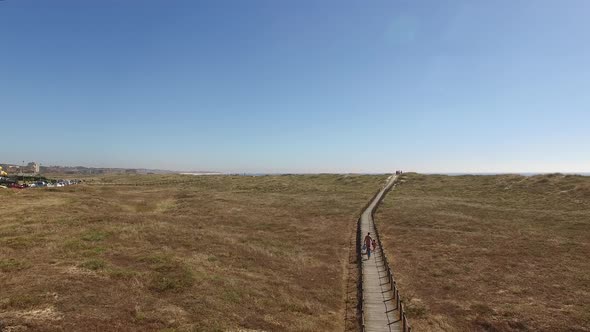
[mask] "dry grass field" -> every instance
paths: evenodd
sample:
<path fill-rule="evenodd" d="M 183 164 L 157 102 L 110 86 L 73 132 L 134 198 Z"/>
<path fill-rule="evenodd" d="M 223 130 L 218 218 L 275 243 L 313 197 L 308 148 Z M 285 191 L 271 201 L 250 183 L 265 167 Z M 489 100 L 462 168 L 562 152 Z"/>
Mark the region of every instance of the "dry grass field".
<path fill-rule="evenodd" d="M 349 265 L 350 244 L 360 209 L 384 181 L 385 176 L 297 175 L 251 177 L 242 176 L 113 175 L 87 179 L 85 184 L 70 187 L 20 190 L 0 189 L 0 322 L 7 331 L 243 331 L 331 331 L 344 329 Z"/>
<path fill-rule="evenodd" d="M 408 305 L 409 319 L 415 331 L 590 331 L 590 177 L 554 174 L 529 177 L 514 175 L 486 176 L 449 176 L 405 174 L 401 185 L 388 194 L 376 216 L 377 224 L 400 287 L 400 291 Z"/>

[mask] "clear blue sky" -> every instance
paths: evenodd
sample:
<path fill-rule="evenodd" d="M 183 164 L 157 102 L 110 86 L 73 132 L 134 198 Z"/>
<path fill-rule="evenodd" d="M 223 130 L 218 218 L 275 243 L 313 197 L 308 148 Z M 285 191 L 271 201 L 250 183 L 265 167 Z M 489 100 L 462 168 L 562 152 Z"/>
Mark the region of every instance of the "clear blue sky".
<path fill-rule="evenodd" d="M 48 164 L 256 172 L 380 172 L 402 169 L 426 172 L 482 171 L 590 171 L 590 0 L 401 1 L 294 1 L 50 0 L 0 0 L 0 158 L 2 162 L 38 161 Z"/>

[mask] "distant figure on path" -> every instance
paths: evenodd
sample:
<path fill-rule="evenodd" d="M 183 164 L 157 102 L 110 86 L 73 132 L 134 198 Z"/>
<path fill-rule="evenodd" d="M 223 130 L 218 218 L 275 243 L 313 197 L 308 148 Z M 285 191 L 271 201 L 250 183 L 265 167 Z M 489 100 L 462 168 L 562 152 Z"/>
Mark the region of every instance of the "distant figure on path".
<path fill-rule="evenodd" d="M 365 236 L 364 241 L 365 245 L 367 249 L 367 253 L 368 259 L 370 259 L 371 253 L 371 247 L 373 239 L 371 238 L 370 233 L 370 232 Z"/>
<path fill-rule="evenodd" d="M 374 238 L 372 241 L 372 250 L 375 251 L 377 246 L 376 240 Z"/>

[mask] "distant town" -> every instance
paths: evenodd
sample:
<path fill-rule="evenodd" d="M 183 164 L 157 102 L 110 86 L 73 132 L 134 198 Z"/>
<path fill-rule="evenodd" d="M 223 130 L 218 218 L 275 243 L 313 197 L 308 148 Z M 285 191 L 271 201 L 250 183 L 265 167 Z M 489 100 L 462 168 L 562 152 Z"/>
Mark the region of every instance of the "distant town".
<path fill-rule="evenodd" d="M 99 168 L 79 166 L 42 166 L 37 162 L 28 162 L 27 164 L 23 161 L 22 165 L 8 164 L 0 164 L 0 188 L 6 189 L 9 188 L 20 189 L 40 187 L 62 187 L 82 183 L 83 180 L 71 178 L 77 175 L 85 175 L 124 174 L 173 174 L 196 175 L 216 175 L 222 173 L 212 172 L 181 172 L 165 170 L 151 169 L 103 168 Z"/>
<path fill-rule="evenodd" d="M 5 173 L 10 174 L 30 174 L 35 175 L 40 173 L 40 164 L 35 162 L 30 162 L 25 166 L 14 165 L 8 164 L 0 164 L 0 169 L 2 169 Z"/>
<path fill-rule="evenodd" d="M 152 169 L 146 169 L 140 168 L 136 169 L 122 168 L 102 168 L 79 166 L 42 166 L 37 162 L 28 162 L 25 166 L 24 161 L 22 165 L 8 164 L 0 163 L 0 166 L 7 175 L 36 175 L 49 173 L 68 174 L 122 174 L 169 174 L 180 173 L 175 171 Z"/>

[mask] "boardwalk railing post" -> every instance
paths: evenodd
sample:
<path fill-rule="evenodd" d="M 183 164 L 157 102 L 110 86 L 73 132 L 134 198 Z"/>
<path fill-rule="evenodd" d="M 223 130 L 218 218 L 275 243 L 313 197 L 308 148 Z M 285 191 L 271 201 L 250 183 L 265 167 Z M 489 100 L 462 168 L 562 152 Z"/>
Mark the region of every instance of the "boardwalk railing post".
<path fill-rule="evenodd" d="M 406 317 L 404 313 L 403 315 L 402 325 L 403 325 L 402 331 L 404 331 L 405 332 L 407 327 Z"/>

